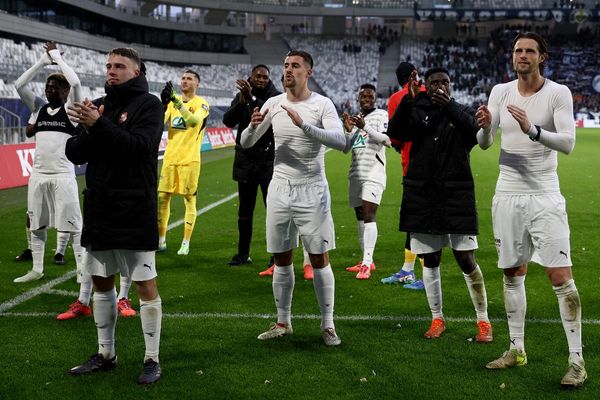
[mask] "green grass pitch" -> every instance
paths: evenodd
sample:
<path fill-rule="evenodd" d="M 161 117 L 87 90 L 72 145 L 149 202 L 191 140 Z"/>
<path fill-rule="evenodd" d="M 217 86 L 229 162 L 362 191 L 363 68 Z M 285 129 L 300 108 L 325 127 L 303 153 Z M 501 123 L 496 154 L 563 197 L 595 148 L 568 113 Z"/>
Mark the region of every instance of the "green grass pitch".
<path fill-rule="evenodd" d="M 379 284 L 380 279 L 400 269 L 405 235 L 397 231 L 401 193 L 400 160 L 393 150 L 388 151 L 388 186 L 378 213 L 379 237 L 375 254 L 377 269 L 370 281 L 358 281 L 343 269 L 360 260 L 354 211 L 347 206 L 347 172 L 351 156 L 334 151 L 327 152 L 326 161 L 338 247 L 330 253 L 336 279 L 336 326 L 343 343 L 337 348 L 326 348 L 320 339 L 318 309 L 312 283 L 301 279 L 301 253 L 295 259 L 297 281 L 294 296 L 294 335 L 267 343 L 256 340 L 257 334 L 267 329 L 275 314 L 270 278 L 261 278 L 256 274 L 266 267 L 264 208 L 258 199 L 251 255 L 255 263 L 240 267 L 228 267 L 227 262 L 237 249 L 237 196 L 199 215 L 189 257 L 176 256 L 184 227 L 178 225 L 168 233 L 168 253 L 157 254 L 158 278 L 164 313 L 161 346 L 162 381 L 146 389 L 135 384 L 142 365 L 143 343 L 139 318 L 119 319 L 117 326 L 118 368 L 112 372 L 73 378 L 66 371 L 97 351 L 95 326 L 92 318 L 59 322 L 54 317 L 75 299 L 78 288 L 73 277 L 57 284 L 49 283 L 75 269 L 72 251 L 67 252 L 67 266 L 57 266 L 52 263 L 55 235 L 50 232 L 46 248 L 46 278 L 30 284 L 13 284 L 12 279 L 25 273 L 31 264 L 13 262 L 26 245 L 24 234 L 26 187 L 0 191 L 0 361 L 0 399 L 78 399 L 82 398 L 165 399 L 307 399 L 476 398 L 497 399 L 598 398 L 600 391 L 599 375 L 600 317 L 599 265 L 600 211 L 600 129 L 579 129 L 574 153 L 559 157 L 559 175 L 569 214 L 574 274 L 583 304 L 583 335 L 589 380 L 581 390 L 564 394 L 558 384 L 567 365 L 568 352 L 554 293 L 542 268 L 531 263 L 526 283 L 528 299 L 526 341 L 529 363 L 526 367 L 507 371 L 486 371 L 484 365 L 507 349 L 507 326 L 504 314 L 501 273 L 496 267 L 496 255 L 491 229 L 490 207 L 498 171 L 499 143 L 485 152 L 476 147 L 472 152 L 481 230 L 476 256 L 484 274 L 496 340 L 486 346 L 470 340 L 476 333 L 474 312 L 460 270 L 446 249 L 442 264 L 442 282 L 447 331 L 440 340 L 428 341 L 422 338 L 430 319 L 424 292 Z M 232 149 L 204 153 L 197 209 L 206 207 L 235 193 L 237 186 L 231 178 Z M 173 198 L 171 223 L 183 218 L 183 200 Z M 139 308 L 137 296 L 132 288 L 133 306 Z"/>

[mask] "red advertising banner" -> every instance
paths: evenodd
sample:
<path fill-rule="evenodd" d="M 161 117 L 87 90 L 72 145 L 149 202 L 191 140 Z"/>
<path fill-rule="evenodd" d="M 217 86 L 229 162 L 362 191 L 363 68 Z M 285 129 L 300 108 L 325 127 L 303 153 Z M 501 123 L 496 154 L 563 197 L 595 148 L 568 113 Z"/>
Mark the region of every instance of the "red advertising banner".
<path fill-rule="evenodd" d="M 233 131 L 231 128 L 224 127 L 220 128 L 207 128 L 204 135 L 207 135 L 213 149 L 235 145 L 235 136 Z"/>
<path fill-rule="evenodd" d="M 27 185 L 32 168 L 35 151 L 35 143 L 22 143 L 13 145 L 4 145 L 0 146 L 0 189 L 22 186 Z"/>
<path fill-rule="evenodd" d="M 0 190 L 3 189 L 27 185 L 32 168 L 35 151 L 35 142 L 29 142 L 12 145 L 0 145 Z M 206 128 L 204 142 L 202 146 L 202 152 L 216 148 L 221 148 L 235 145 L 235 134 L 231 128 L 224 127 L 222 128 Z M 166 132 L 165 132 L 159 146 L 159 152 L 163 155 L 168 139 Z M 75 171 L 77 175 L 85 173 L 85 165 L 81 166 L 76 166 Z"/>

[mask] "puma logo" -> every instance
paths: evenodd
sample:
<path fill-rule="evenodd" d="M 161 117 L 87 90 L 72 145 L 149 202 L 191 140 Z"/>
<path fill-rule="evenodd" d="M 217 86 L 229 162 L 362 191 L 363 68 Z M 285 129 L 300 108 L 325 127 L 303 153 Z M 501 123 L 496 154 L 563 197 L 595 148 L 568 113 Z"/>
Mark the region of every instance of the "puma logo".
<path fill-rule="evenodd" d="M 563 251 L 559 251 L 559 254 L 561 254 L 565 256 L 567 259 L 568 257 L 567 253 Z"/>
<path fill-rule="evenodd" d="M 143 266 L 148 268 L 150 270 L 153 268 L 151 266 L 147 264 L 143 264 Z"/>

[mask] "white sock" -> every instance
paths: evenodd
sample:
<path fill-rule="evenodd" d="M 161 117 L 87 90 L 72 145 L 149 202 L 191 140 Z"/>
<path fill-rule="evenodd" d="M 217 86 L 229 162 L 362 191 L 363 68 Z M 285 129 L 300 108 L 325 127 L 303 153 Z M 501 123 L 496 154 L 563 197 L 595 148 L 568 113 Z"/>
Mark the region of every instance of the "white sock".
<path fill-rule="evenodd" d="M 120 299 L 124 298 L 128 299 L 128 295 L 130 288 L 132 284 L 132 278 L 121 275 L 120 277 L 120 281 L 119 294 L 117 298 Z"/>
<path fill-rule="evenodd" d="M 159 361 L 159 354 L 162 314 L 162 304 L 160 296 L 157 296 L 154 300 L 146 301 L 140 300 L 140 315 L 146 350 L 145 351 L 144 361 L 151 359 L 158 363 Z"/>
<path fill-rule="evenodd" d="M 504 275 L 504 293 L 505 309 L 507 316 L 509 329 L 510 349 L 516 349 L 521 352 L 525 352 L 524 341 L 524 329 L 527 304 L 525 286 L 525 275 L 512 277 Z"/>
<path fill-rule="evenodd" d="M 30 249 L 31 249 L 31 232 L 29 227 L 26 227 L 26 231 L 27 245 L 28 243 L 27 248 Z"/>
<path fill-rule="evenodd" d="M 441 283 L 440 268 L 438 267 L 433 268 L 423 267 L 423 281 L 429 306 L 432 314 L 432 318 L 439 318 L 443 319 L 442 306 L 442 294 Z"/>
<path fill-rule="evenodd" d="M 78 300 L 85 306 L 89 305 L 92 289 L 92 282 L 91 275 L 84 271 L 84 258 L 86 250 L 81 245 L 81 232 L 72 232 L 72 246 L 75 257 L 77 276 L 77 281 L 80 285 L 79 295 Z"/>
<path fill-rule="evenodd" d="M 95 292 L 94 297 L 93 310 L 94 320 L 97 328 L 99 349 L 98 352 L 103 355 L 105 359 L 109 359 L 115 356 L 115 328 L 117 317 L 117 301 L 114 289 L 107 292 Z"/>
<path fill-rule="evenodd" d="M 65 255 L 68 242 L 71 236 L 71 232 L 59 231 L 57 231 L 57 244 L 56 253 L 61 253 L 59 254 Z"/>
<path fill-rule="evenodd" d="M 304 259 L 303 261 L 303 265 L 312 265 L 309 254 L 305 249 L 303 246 L 303 255 Z"/>
<path fill-rule="evenodd" d="M 358 228 L 358 232 L 359 244 L 361 251 L 364 251 L 364 236 L 365 224 L 363 220 L 359 220 L 356 222 L 358 222 L 357 226 Z"/>
<path fill-rule="evenodd" d="M 159 246 L 162 245 L 166 244 L 166 237 L 159 237 Z"/>
<path fill-rule="evenodd" d="M 77 271 L 81 270 L 83 266 L 83 258 L 85 253 L 85 249 L 81 245 L 81 232 L 71 232 L 72 243 L 73 253 L 74 253 Z"/>
<path fill-rule="evenodd" d="M 483 275 L 478 264 L 475 269 L 468 275 L 463 273 L 464 278 L 468 288 L 476 313 L 477 320 L 482 321 L 489 322 L 487 307 L 487 295 Z"/>
<path fill-rule="evenodd" d="M 90 275 L 86 273 L 80 273 L 78 270 L 78 278 L 80 285 L 79 295 L 78 300 L 85 306 L 89 306 L 92 289 L 92 280 Z"/>
<path fill-rule="evenodd" d="M 363 255 L 363 264 L 370 266 L 373 262 L 373 255 L 377 240 L 378 232 L 377 226 L 376 222 L 370 222 L 364 224 L 363 244 L 364 248 Z"/>
<path fill-rule="evenodd" d="M 47 230 L 43 229 L 41 230 L 31 230 L 31 246 L 33 262 L 33 266 L 32 270 L 39 273 L 43 273 L 44 269 L 44 259 L 45 243 L 47 239 Z"/>
<path fill-rule="evenodd" d="M 559 306 L 560 314 L 564 330 L 566 334 L 570 355 L 572 361 L 583 361 L 582 350 L 581 327 L 581 304 L 579 294 L 573 279 L 571 279 L 560 286 L 552 286 L 557 297 Z"/>
<path fill-rule="evenodd" d="M 313 282 L 316 294 L 319 304 L 322 318 L 321 323 L 321 330 L 331 328 L 335 329 L 333 318 L 335 294 L 335 279 L 330 263 L 328 265 L 322 268 L 314 268 L 314 277 Z"/>
<path fill-rule="evenodd" d="M 182 240 L 182 246 L 189 246 L 189 242 L 190 244 L 189 240 Z"/>
<path fill-rule="evenodd" d="M 291 307 L 295 282 L 295 277 L 293 267 L 293 263 L 292 265 L 282 266 L 276 265 L 274 269 L 272 286 L 274 298 L 277 310 L 278 318 L 278 323 L 287 325 L 291 324 Z"/>

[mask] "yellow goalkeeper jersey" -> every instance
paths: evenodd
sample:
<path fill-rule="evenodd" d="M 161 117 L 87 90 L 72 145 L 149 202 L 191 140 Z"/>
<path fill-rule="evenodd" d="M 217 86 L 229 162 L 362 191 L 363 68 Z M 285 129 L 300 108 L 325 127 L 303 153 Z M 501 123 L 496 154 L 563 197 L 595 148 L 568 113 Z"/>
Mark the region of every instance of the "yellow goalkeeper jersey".
<path fill-rule="evenodd" d="M 181 112 L 174 107 L 173 102 L 170 102 L 165 112 L 164 123 L 169 123 L 168 132 L 168 141 L 163 162 L 173 165 L 183 165 L 195 162 L 200 162 L 200 152 L 203 139 L 205 122 L 208 117 L 210 110 L 209 105 L 206 100 L 199 96 L 194 96 L 191 100 L 183 103 L 182 109 L 185 107 L 193 116 L 187 120 L 183 117 Z M 192 127 L 190 120 L 194 119 L 198 122 Z"/>

